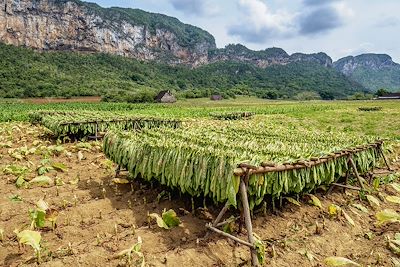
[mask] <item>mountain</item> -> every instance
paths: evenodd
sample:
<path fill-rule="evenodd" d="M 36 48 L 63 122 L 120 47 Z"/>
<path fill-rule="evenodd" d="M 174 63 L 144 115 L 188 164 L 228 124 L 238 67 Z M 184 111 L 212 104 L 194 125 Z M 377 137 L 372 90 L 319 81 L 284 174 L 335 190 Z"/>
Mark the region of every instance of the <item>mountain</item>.
<path fill-rule="evenodd" d="M 363 87 L 357 83 L 351 81 L 334 69 L 325 67 L 315 62 L 294 62 L 283 65 L 273 65 L 267 68 L 260 68 L 250 63 L 230 61 L 221 61 L 200 66 L 196 68 L 190 68 L 180 65 L 173 66 L 152 61 L 140 61 L 135 59 L 103 53 L 74 53 L 63 51 L 57 51 L 50 53 L 42 53 L 27 48 L 10 45 L 0 44 L 0 97 L 31 97 L 64 96 L 100 95 L 120 100 L 139 101 L 137 95 L 151 99 L 158 91 L 168 89 L 176 91 L 182 97 L 205 97 L 217 92 L 227 96 L 241 94 L 270 98 L 289 98 L 303 91 L 317 91 L 324 99 L 343 98 L 358 91 L 364 91 Z"/>
<path fill-rule="evenodd" d="M 374 91 L 383 88 L 393 91 L 398 91 L 400 88 L 400 64 L 394 62 L 390 56 L 385 54 L 363 54 L 356 57 L 350 56 L 340 59 L 333 63 L 334 68 L 353 80 L 358 82 L 367 88 Z"/>
<path fill-rule="evenodd" d="M 165 15 L 146 12 L 138 9 L 120 8 L 116 7 L 108 8 L 103 8 L 96 4 L 73 0 L 4 0 L 0 10 L 0 42 L 42 50 L 93 52 L 102 52 L 130 57 L 141 60 L 152 60 L 173 65 L 184 64 L 193 67 L 221 61 L 236 61 L 254 64 L 263 68 L 276 64 L 283 65 L 294 62 L 315 62 L 327 67 L 332 66 L 332 59 L 324 53 L 312 54 L 308 55 L 299 53 L 289 55 L 281 48 L 269 48 L 262 51 L 253 51 L 242 45 L 229 45 L 221 49 L 216 48 L 214 37 L 204 30 L 181 22 L 177 19 Z"/>
<path fill-rule="evenodd" d="M 272 65 L 284 65 L 295 62 L 312 62 L 320 64 L 326 67 L 332 67 L 332 60 L 329 56 L 324 53 L 312 54 L 308 54 L 296 53 L 289 56 L 283 49 L 274 47 L 259 51 L 255 51 L 251 50 L 244 46 L 240 44 L 231 44 L 222 49 L 213 49 L 209 51 L 209 62 L 228 61 L 234 61 L 250 63 L 262 68 L 268 67 Z"/>
<path fill-rule="evenodd" d="M 87 95 L 120 96 L 122 100 L 130 97 L 136 102 L 138 94 L 151 100 L 150 95 L 159 90 L 171 89 L 186 97 L 206 96 L 216 91 L 227 95 L 250 94 L 270 98 L 289 98 L 302 91 L 315 91 L 325 99 L 342 98 L 355 92 L 365 91 L 364 87 L 332 68 L 332 59 L 324 53 L 310 54 L 297 53 L 290 55 L 280 48 L 270 48 L 259 51 L 253 51 L 240 44 L 227 46 L 220 49 L 216 48 L 214 37 L 204 30 L 181 22 L 177 19 L 165 15 L 146 12 L 141 10 L 115 7 L 103 8 L 95 4 L 74 0 L 3 0 L 0 5 L 0 88 L 0 97 L 66 96 Z"/>
<path fill-rule="evenodd" d="M 202 29 L 182 23 L 177 19 L 164 15 L 151 13 L 136 9 L 116 8 L 103 8 L 95 4 L 72 0 L 3 0 L 0 6 L 0 42 L 42 50 L 63 50 L 93 52 L 102 52 L 126 56 L 144 60 L 156 60 L 172 64 L 188 64 L 194 66 L 207 63 L 208 50 L 216 47 L 214 37 Z"/>

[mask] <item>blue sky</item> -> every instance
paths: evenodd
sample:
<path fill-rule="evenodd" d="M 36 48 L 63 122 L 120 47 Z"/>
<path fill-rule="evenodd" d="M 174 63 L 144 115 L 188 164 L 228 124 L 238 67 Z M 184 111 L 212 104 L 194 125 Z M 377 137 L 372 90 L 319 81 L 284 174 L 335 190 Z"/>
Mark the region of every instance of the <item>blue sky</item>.
<path fill-rule="evenodd" d="M 322 51 L 327 53 L 335 60 L 346 55 L 357 55 L 361 53 L 386 53 L 392 56 L 395 61 L 400 62 L 400 38 L 398 33 L 400 29 L 400 17 L 397 13 L 400 9 L 400 0 L 254 0 L 112 0 L 88 0 L 104 7 L 115 6 L 137 8 L 176 17 L 182 21 L 202 28 L 214 35 L 218 47 L 223 47 L 230 43 L 241 43 L 252 49 L 259 50 L 274 46 L 283 48 L 289 53 L 299 52 L 310 53 Z"/>

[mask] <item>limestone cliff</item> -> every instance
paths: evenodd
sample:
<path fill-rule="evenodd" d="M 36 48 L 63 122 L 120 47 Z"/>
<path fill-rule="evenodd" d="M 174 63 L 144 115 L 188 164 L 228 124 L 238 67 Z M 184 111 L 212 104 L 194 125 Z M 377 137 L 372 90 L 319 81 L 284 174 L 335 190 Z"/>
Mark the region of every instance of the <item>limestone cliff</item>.
<path fill-rule="evenodd" d="M 215 41 L 212 35 L 196 27 L 182 23 L 178 20 L 164 15 L 150 13 L 136 9 L 110 8 L 106 9 L 94 4 L 87 3 L 76 0 L 0 0 L 0 42 L 42 50 L 65 50 L 109 53 L 131 57 L 143 60 L 155 60 L 173 64 L 187 64 L 193 66 L 201 65 L 208 61 L 208 50 L 215 48 Z"/>
<path fill-rule="evenodd" d="M 274 47 L 263 50 L 257 51 L 251 50 L 244 46 L 240 44 L 231 44 L 222 49 L 216 49 L 210 50 L 209 55 L 209 62 L 228 61 L 233 61 L 250 63 L 259 67 L 264 68 L 268 67 L 272 65 L 284 65 L 295 62 L 310 62 L 317 63 L 326 67 L 332 67 L 332 60 L 329 56 L 324 53 L 310 54 L 297 53 L 290 55 L 285 51 L 283 49 Z"/>
<path fill-rule="evenodd" d="M 350 56 L 340 59 L 334 63 L 335 69 L 347 76 L 351 79 L 362 84 L 368 89 L 375 90 L 382 88 L 396 92 L 400 89 L 400 64 L 394 62 L 390 56 L 385 54 L 373 54 L 362 54 L 354 57 Z"/>

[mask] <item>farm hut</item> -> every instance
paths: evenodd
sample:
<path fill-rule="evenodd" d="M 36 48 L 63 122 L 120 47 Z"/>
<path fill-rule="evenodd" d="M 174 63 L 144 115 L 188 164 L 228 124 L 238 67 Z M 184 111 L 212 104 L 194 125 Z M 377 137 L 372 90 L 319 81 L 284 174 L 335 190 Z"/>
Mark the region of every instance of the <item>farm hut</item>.
<path fill-rule="evenodd" d="M 220 95 L 213 95 L 209 98 L 214 101 L 218 101 L 223 100 L 223 97 Z"/>
<path fill-rule="evenodd" d="M 400 100 L 400 92 L 396 93 L 388 93 L 378 97 L 379 100 L 392 100 L 396 99 Z"/>
<path fill-rule="evenodd" d="M 158 92 L 160 93 L 156 96 L 155 101 L 161 103 L 175 103 L 177 100 L 175 96 L 168 90 L 163 90 L 165 91 Z"/>

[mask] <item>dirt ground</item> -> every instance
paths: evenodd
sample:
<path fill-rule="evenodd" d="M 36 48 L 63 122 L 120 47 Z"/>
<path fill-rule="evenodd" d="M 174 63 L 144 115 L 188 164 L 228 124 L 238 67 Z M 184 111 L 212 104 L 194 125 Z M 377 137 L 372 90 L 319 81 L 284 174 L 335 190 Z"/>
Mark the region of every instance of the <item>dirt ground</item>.
<path fill-rule="evenodd" d="M 249 266 L 250 255 L 246 248 L 215 234 L 204 239 L 206 232 L 204 225 L 213 217 L 217 215 L 220 208 L 209 204 L 207 210 L 202 209 L 204 203 L 196 203 L 197 211 L 191 214 L 191 199 L 172 191 L 171 196 L 157 200 L 164 189 L 159 186 L 135 182 L 131 184 L 114 184 L 110 181 L 115 177 L 114 167 L 104 158 L 99 142 L 63 144 L 59 146 L 43 135 L 45 129 L 27 124 L 0 124 L 0 171 L 12 164 L 26 167 L 30 170 L 26 177 L 27 182 L 37 176 L 37 170 L 44 158 L 50 158 L 45 164 L 63 163 L 67 168 L 64 172 L 53 170 L 45 174 L 57 183 L 44 187 L 32 186 L 18 189 L 15 184 L 16 175 L 0 173 L 0 229 L 4 229 L 4 237 L 0 244 L 0 266 L 36 266 L 33 249 L 24 245 L 20 249 L 14 229 L 21 231 L 30 227 L 29 209 L 34 208 L 37 201 L 43 198 L 51 208 L 58 211 L 57 226 L 53 231 L 50 226 L 41 229 L 43 252 L 41 266 L 127 266 L 126 259 L 115 257 L 119 252 L 133 246 L 141 238 L 143 242 L 141 249 L 147 266 Z M 373 208 L 365 201 L 361 201 L 357 192 L 348 190 L 344 193 L 339 188 L 329 195 L 317 194 L 322 204 L 322 209 L 302 201 L 300 207 L 286 202 L 283 209 L 274 214 L 268 212 L 267 216 L 256 214 L 253 219 L 254 231 L 266 244 L 266 266 L 324 266 L 324 258 L 332 256 L 346 257 L 364 266 L 394 266 L 391 259 L 397 257 L 388 249 L 387 240 L 400 231 L 400 224 L 394 223 L 377 226 L 376 212 L 389 208 L 400 212 L 400 205 L 383 201 L 385 196 L 400 194 L 389 185 L 381 185 L 378 192 L 371 193 L 380 199 L 380 206 Z M 167 230 L 159 228 L 153 221 L 149 227 L 148 213 L 161 213 L 164 208 L 176 210 L 182 222 L 181 226 Z M 354 227 L 343 216 L 335 217 L 328 214 L 328 206 L 333 203 L 341 207 L 354 220 Z M 367 214 L 353 207 L 354 203 L 363 204 L 368 210 Z M 131 266 L 140 266 L 140 261 L 135 256 Z M 239 236 L 245 240 L 246 234 L 244 230 Z M 378 170 L 384 176 L 388 175 L 385 170 Z M 19 160 L 17 155 L 24 155 Z"/>
<path fill-rule="evenodd" d="M 87 97 L 81 97 L 61 98 L 50 97 L 40 98 L 29 98 L 23 99 L 24 104 L 25 103 L 40 104 L 57 103 L 73 103 L 77 102 L 88 103 L 96 103 L 101 102 L 101 97 L 97 96 L 89 96 Z"/>

